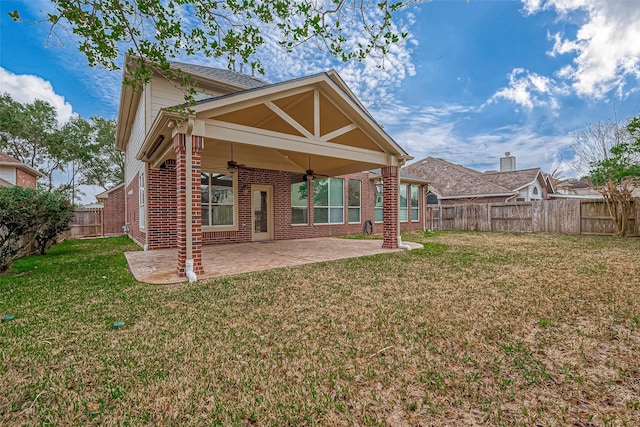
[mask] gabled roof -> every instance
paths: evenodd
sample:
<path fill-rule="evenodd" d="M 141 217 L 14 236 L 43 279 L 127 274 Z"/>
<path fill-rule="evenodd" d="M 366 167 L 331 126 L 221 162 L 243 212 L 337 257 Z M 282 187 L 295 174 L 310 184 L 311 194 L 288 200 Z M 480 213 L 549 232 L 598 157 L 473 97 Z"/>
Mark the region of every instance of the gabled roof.
<path fill-rule="evenodd" d="M 483 178 L 484 178 L 507 189 L 514 191 L 522 188 L 530 184 L 535 181 L 541 172 L 540 168 L 531 168 L 527 169 L 505 172 L 486 172 L 482 174 Z"/>
<path fill-rule="evenodd" d="M 43 174 L 27 165 L 23 163 L 11 156 L 5 153 L 0 152 L 0 166 L 7 166 L 14 167 L 20 169 L 37 178 L 43 176 Z"/>
<path fill-rule="evenodd" d="M 510 196 L 514 195 L 514 191 L 504 187 L 485 178 L 483 173 L 474 170 L 466 167 L 448 162 L 442 159 L 431 157 L 427 157 L 402 168 L 403 172 L 420 177 L 430 182 L 430 187 L 443 198 L 472 197 L 505 196 Z"/>
<path fill-rule="evenodd" d="M 21 164 L 21 162 L 13 157 L 6 154 L 7 153 L 0 152 L 0 164 L 10 163 L 14 163 Z"/>
<path fill-rule="evenodd" d="M 209 85 L 217 87 L 224 93 L 229 93 L 263 86 L 269 84 L 258 78 L 229 70 L 173 61 L 169 61 L 172 67 L 179 69 L 192 76 L 197 83 L 205 86 Z M 130 71 L 128 67 L 135 67 L 138 57 L 126 55 L 123 68 L 123 82 L 121 86 L 116 134 L 116 148 L 124 152 L 135 116 L 135 112 L 142 92 L 124 84 L 125 79 Z"/>
<path fill-rule="evenodd" d="M 412 158 L 384 130 L 346 87 L 335 72 L 330 71 L 205 99 L 191 107 L 194 132 L 217 145 L 216 152 L 209 151 L 208 166 L 212 168 L 223 168 L 231 154 L 232 144 L 236 144 L 233 155 L 236 162 L 253 167 L 302 173 L 309 168 L 319 174 L 333 176 L 341 175 L 395 162 L 399 163 Z M 171 139 L 180 116 L 169 108 L 159 112 L 136 155 L 137 160 L 148 162 L 156 168 L 174 155 L 170 149 Z"/>
<path fill-rule="evenodd" d="M 104 199 L 108 199 L 110 194 L 115 191 L 123 187 L 125 183 L 121 183 L 103 192 L 98 194 L 95 196 L 97 200 Z"/>

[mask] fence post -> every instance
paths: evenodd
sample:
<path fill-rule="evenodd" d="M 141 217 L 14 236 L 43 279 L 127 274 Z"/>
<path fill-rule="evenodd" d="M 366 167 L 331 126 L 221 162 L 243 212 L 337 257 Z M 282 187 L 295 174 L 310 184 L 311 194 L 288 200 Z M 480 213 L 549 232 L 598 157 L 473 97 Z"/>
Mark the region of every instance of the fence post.
<path fill-rule="evenodd" d="M 636 197 L 632 202 L 636 209 L 634 210 L 636 211 L 634 215 L 633 216 L 633 221 L 636 225 L 635 235 L 636 237 L 640 237 L 640 198 Z"/>

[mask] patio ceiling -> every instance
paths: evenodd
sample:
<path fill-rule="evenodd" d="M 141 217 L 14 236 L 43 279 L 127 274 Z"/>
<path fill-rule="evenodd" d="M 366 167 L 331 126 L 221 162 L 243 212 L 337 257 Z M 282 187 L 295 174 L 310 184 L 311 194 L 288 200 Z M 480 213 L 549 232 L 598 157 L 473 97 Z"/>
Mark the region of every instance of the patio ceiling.
<path fill-rule="evenodd" d="M 204 136 L 204 148 L 202 154 L 202 169 L 223 170 L 231 158 L 243 167 L 280 170 L 299 173 L 312 168 L 317 175 L 333 176 L 362 171 L 387 165 L 398 165 L 409 157 L 382 129 L 350 94 L 327 73 L 301 79 L 215 98 L 202 102 L 195 107 L 193 135 Z M 162 111 L 159 115 L 142 149 L 138 154 L 139 159 L 151 162 L 153 167 L 159 167 L 167 160 L 176 157 L 171 145 L 172 135 L 178 132 L 186 133 L 183 127 L 175 126 L 176 115 Z"/>

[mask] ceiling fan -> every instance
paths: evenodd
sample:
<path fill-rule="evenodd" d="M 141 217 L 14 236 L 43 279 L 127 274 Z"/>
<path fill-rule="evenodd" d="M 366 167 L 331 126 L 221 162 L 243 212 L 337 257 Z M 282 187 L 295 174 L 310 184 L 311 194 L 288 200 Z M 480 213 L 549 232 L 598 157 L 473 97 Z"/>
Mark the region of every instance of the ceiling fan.
<path fill-rule="evenodd" d="M 248 169 L 245 164 L 240 164 L 234 160 L 233 149 L 233 143 L 230 144 L 231 150 L 231 158 L 227 163 L 227 171 L 231 174 L 235 174 L 240 168 L 244 169 Z"/>
<path fill-rule="evenodd" d="M 308 168 L 302 178 L 304 182 L 312 181 L 317 178 L 315 177 L 317 176 L 328 177 L 328 175 L 316 174 L 311 167 L 311 158 L 309 154 L 308 159 Z"/>

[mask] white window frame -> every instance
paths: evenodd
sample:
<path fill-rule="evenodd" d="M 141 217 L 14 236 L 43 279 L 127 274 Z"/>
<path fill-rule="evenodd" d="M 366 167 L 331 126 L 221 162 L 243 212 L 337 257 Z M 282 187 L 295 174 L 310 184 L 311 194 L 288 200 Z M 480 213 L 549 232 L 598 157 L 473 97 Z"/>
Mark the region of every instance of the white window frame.
<path fill-rule="evenodd" d="M 347 182 L 347 220 L 349 224 L 360 224 L 362 221 L 362 217 L 361 213 L 362 211 L 361 206 L 362 184 L 361 180 L 353 179 L 348 179 Z M 358 183 L 358 205 L 350 205 L 351 185 L 350 187 L 351 182 Z M 351 210 L 355 210 L 356 208 L 358 212 L 358 221 L 349 221 L 350 215 Z"/>
<path fill-rule="evenodd" d="M 400 184 L 399 188 L 398 199 L 398 214 L 401 222 L 409 222 L 409 195 L 410 197 L 409 189 L 409 184 Z M 403 187 L 405 190 L 405 206 L 402 205 L 402 199 Z M 404 220 L 403 217 L 403 212 L 404 214 Z"/>
<path fill-rule="evenodd" d="M 410 204 L 409 212 L 410 210 L 409 220 L 412 222 L 420 222 L 420 197 L 419 186 L 411 185 L 409 193 L 409 206 Z M 416 199 L 415 197 L 416 204 L 414 207 L 413 203 L 413 199 L 414 194 L 415 192 Z M 416 213 L 415 220 L 413 216 L 414 212 Z"/>
<path fill-rule="evenodd" d="M 291 204 L 291 226 L 305 226 L 309 224 L 309 186 L 308 182 L 297 182 L 295 183 L 291 183 L 290 190 L 291 188 L 291 198 L 290 196 Z M 293 196 L 294 187 L 301 184 L 306 184 L 306 206 L 296 205 L 294 207 L 292 198 Z M 306 209 L 306 222 L 294 223 L 293 221 L 293 208 L 302 209 Z"/>
<path fill-rule="evenodd" d="M 329 177 L 314 180 L 314 198 L 313 202 L 314 216 L 314 225 L 326 225 L 345 224 L 345 203 L 344 178 L 337 178 Z M 316 183 L 322 180 L 327 180 L 327 206 L 316 205 L 315 200 Z M 337 180 L 341 181 L 342 195 L 342 205 L 331 205 L 331 180 Z M 320 223 L 316 221 L 316 209 L 324 209 L 327 208 L 327 222 L 322 222 Z M 338 208 L 342 209 L 341 221 L 331 221 L 331 209 L 338 209 Z"/>
<path fill-rule="evenodd" d="M 232 214 L 233 222 L 231 225 L 202 225 L 202 232 L 229 231 L 238 231 L 238 173 L 230 174 L 226 171 L 206 170 L 202 170 L 201 173 L 208 175 L 209 202 L 206 203 L 206 208 L 209 215 L 209 222 L 211 222 L 211 213 L 210 206 L 213 204 L 211 194 L 211 179 L 212 175 L 219 175 L 232 176 L 233 202 L 232 208 L 233 212 Z M 205 203 L 201 200 L 201 214 L 205 207 Z"/>
<path fill-rule="evenodd" d="M 379 185 L 376 181 L 374 184 L 374 223 L 383 223 L 384 219 L 384 202 L 382 186 L 382 180 Z M 381 219 L 376 219 L 379 217 Z M 379 188 L 380 186 L 380 192 Z"/>

